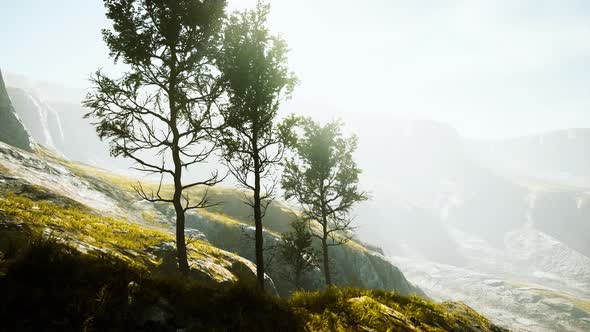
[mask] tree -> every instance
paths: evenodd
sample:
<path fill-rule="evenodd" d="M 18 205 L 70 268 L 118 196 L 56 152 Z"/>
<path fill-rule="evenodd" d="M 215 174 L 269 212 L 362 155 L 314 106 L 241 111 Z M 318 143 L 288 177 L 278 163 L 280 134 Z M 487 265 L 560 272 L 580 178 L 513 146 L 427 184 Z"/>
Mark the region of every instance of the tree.
<path fill-rule="evenodd" d="M 288 124 L 282 126 L 275 124 L 280 101 L 290 96 L 297 80 L 287 67 L 287 45 L 280 37 L 270 35 L 266 26 L 269 6 L 259 2 L 255 9 L 236 13 L 231 16 L 224 30 L 224 49 L 218 62 L 224 81 L 224 86 L 230 103 L 222 111 L 227 129 L 225 136 L 225 162 L 230 172 L 235 178 L 240 186 L 253 194 L 246 197 L 245 203 L 252 207 L 255 226 L 255 245 L 258 285 L 264 290 L 263 226 L 262 221 L 268 206 L 274 197 L 276 180 L 274 176 L 274 168 L 282 159 L 286 137 L 289 133 Z"/>
<path fill-rule="evenodd" d="M 298 219 L 291 223 L 292 231 L 282 234 L 281 241 L 278 246 L 278 252 L 283 261 L 289 266 L 289 270 L 285 274 L 285 278 L 291 282 L 297 290 L 302 287 L 302 278 L 317 265 L 317 255 L 312 245 L 313 236 L 309 230 L 309 227 L 306 220 Z"/>
<path fill-rule="evenodd" d="M 113 30 L 103 29 L 103 37 L 116 64 L 121 59 L 125 65 L 126 72 L 118 79 L 110 78 L 100 70 L 92 77 L 93 89 L 86 98 L 83 104 L 91 110 L 86 116 L 97 120 L 95 127 L 100 138 L 110 140 L 110 154 L 132 159 L 137 165 L 136 169 L 160 176 L 160 185 L 147 191 L 139 182 L 135 188 L 138 194 L 147 201 L 172 203 L 176 213 L 176 235 L 178 264 L 181 272 L 185 274 L 189 271 L 184 233 L 185 213 L 189 210 L 209 206 L 206 193 L 199 199 L 191 201 L 187 190 L 197 186 L 213 186 L 220 181 L 216 172 L 204 180 L 187 183 L 183 180 L 183 171 L 193 165 L 205 162 L 217 147 L 213 140 L 215 134 L 214 115 L 218 99 L 222 92 L 219 77 L 215 74 L 214 59 L 220 48 L 221 26 L 226 4 L 224 0 L 104 0 L 106 15 L 113 23 Z M 165 177 L 173 179 L 174 187 L 172 195 L 164 195 L 161 188 Z"/>
<path fill-rule="evenodd" d="M 321 232 L 312 234 L 321 240 L 322 246 L 325 281 L 328 286 L 332 286 L 329 261 L 329 247 L 343 244 L 352 239 L 352 219 L 349 215 L 354 204 L 368 199 L 367 194 L 358 189 L 358 177 L 361 171 L 353 160 L 352 156 L 357 147 L 357 137 L 343 138 L 340 122 L 331 122 L 323 126 L 309 118 L 301 120 L 302 133 L 294 145 L 295 156 L 286 160 L 284 164 L 284 171 L 281 183 L 286 199 L 294 199 L 300 204 L 305 218 L 317 222 L 321 228 Z"/>

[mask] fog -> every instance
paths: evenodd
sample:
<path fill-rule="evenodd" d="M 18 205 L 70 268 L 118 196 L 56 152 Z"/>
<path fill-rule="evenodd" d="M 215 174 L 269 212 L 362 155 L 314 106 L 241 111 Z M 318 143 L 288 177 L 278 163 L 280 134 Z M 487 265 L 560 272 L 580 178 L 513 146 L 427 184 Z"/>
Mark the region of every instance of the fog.
<path fill-rule="evenodd" d="M 293 113 L 312 117 L 323 122 L 341 118 L 347 134 L 357 134 L 360 143 L 355 158 L 362 171 L 360 185 L 371 197 L 354 211 L 359 240 L 381 247 L 410 279 L 436 299 L 462 300 L 511 327 L 543 331 L 559 327 L 578 332 L 588 326 L 590 311 L 574 314 L 531 300 L 536 286 L 555 293 L 547 299 L 565 304 L 572 297 L 582 302 L 590 299 L 590 128 L 590 67 L 590 3 L 583 1 L 385 1 L 340 1 L 272 1 L 270 25 L 273 32 L 280 33 L 290 46 L 289 65 L 300 80 L 292 99 L 284 102 L 280 110 L 281 117 Z M 0 29 L 3 50 L 0 61 L 8 86 L 21 88 L 39 96 L 63 117 L 75 117 L 91 73 L 99 67 L 116 74 L 118 70 L 108 61 L 108 53 L 99 36 L 99 28 L 108 26 L 99 1 L 61 1 L 59 6 L 29 0 L 2 6 L 3 18 Z M 97 142 L 87 122 L 81 126 L 85 154 L 72 147 L 71 158 L 124 172 L 127 164 L 107 158 L 106 145 Z M 254 0 L 229 1 L 232 10 L 253 7 Z M 214 163 L 192 174 L 201 175 L 220 165 Z M 26 16 L 24 29 L 12 29 Z M 532 309 L 523 313 L 518 311 L 521 305 Z M 557 316 L 560 325 L 551 325 Z"/>

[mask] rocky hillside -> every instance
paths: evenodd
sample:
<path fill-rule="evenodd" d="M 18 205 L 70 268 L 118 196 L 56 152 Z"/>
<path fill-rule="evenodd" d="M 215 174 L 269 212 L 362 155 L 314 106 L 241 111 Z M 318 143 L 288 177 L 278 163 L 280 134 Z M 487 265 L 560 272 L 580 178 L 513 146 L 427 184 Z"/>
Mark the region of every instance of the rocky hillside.
<path fill-rule="evenodd" d="M 3 170 L 3 193 L 19 193 L 26 188 L 40 188 L 54 196 L 48 196 L 47 208 L 53 208 L 52 204 L 68 200 L 91 210 L 83 213 L 94 213 L 104 217 L 126 220 L 144 227 L 154 228 L 165 233 L 172 233 L 174 226 L 169 206 L 152 204 L 139 200 L 132 187 L 136 180 L 91 167 L 66 161 L 40 148 L 38 153 L 28 153 L 0 144 L 0 166 Z M 244 261 L 241 257 L 253 260 L 251 230 L 247 217 L 249 212 L 241 201 L 241 194 L 233 190 L 221 188 L 210 193 L 211 200 L 221 202 L 220 206 L 189 215 L 189 236 L 199 243 L 208 243 L 210 247 L 220 248 L 220 255 L 227 255 L 228 262 L 212 269 L 220 271 L 225 265 L 227 279 L 238 279 L 231 276 L 231 252 L 237 253 L 236 261 Z M 400 271 L 380 254 L 369 250 L 354 242 L 333 252 L 336 280 L 339 285 L 396 290 L 403 294 L 422 293 L 408 282 Z M 294 212 L 279 204 L 274 204 L 267 213 L 265 238 L 270 246 L 278 241 L 280 232 L 289 228 L 288 223 L 296 217 Z M 288 295 L 292 288 L 281 276 L 280 271 L 284 270 L 283 262 L 275 258 L 268 275 L 276 282 L 280 294 Z M 161 243 L 152 243 L 144 248 L 134 248 L 134 252 L 153 251 L 161 247 L 172 248 L 172 237 L 161 238 Z M 311 274 L 307 284 L 307 289 L 323 288 L 321 271 L 317 270 Z M 21 213 L 36 204 L 32 201 L 19 202 L 23 195 L 10 196 L 15 206 L 22 206 Z M 191 193 L 196 196 L 203 194 L 200 188 Z M 45 232 L 57 232 L 49 225 Z M 133 253 L 122 252 L 123 256 L 133 257 Z M 207 266 L 194 261 L 194 267 Z M 270 260 L 274 253 L 269 250 L 267 254 Z M 85 236 L 91 236 L 93 231 L 89 230 Z M 33 193 L 33 198 L 43 194 Z M 164 192 L 171 189 L 165 185 Z M 156 185 L 147 183 L 147 187 Z M 15 219 L 19 212 L 15 211 Z M 92 245 L 81 240 L 86 245 Z"/>
<path fill-rule="evenodd" d="M 174 215 L 170 206 L 150 204 L 140 201 L 132 187 L 137 180 L 96 168 L 66 161 L 63 156 L 88 162 L 97 161 L 107 147 L 105 143 L 99 141 L 89 123 L 81 119 L 84 111 L 69 98 L 62 98 L 57 101 L 47 96 L 46 91 L 60 95 L 69 95 L 66 90 L 17 77 L 11 80 L 16 87 L 9 88 L 10 95 L 23 122 L 36 141 L 45 147 L 36 154 L 24 154 L 5 148 L 0 155 L 0 163 L 23 180 L 74 200 L 103 214 L 124 218 L 141 224 L 152 224 L 169 229 L 173 228 Z M 232 252 L 253 261 L 254 255 L 251 234 L 250 212 L 242 202 L 241 193 L 230 189 L 217 188 L 210 193 L 211 198 L 222 204 L 218 207 L 188 215 L 189 225 L 197 238 L 204 239 L 220 249 Z M 357 243 L 333 249 L 333 275 L 339 285 L 373 288 L 394 289 L 406 294 L 422 292 L 410 284 L 399 270 L 388 262 L 383 255 L 365 248 Z M 289 229 L 289 223 L 296 218 L 295 213 L 281 204 L 272 204 L 266 216 L 265 242 L 271 249 L 280 238 L 280 233 Z M 269 263 L 269 273 L 276 283 L 281 294 L 286 295 L 291 291 L 291 285 L 281 277 L 285 262 L 274 259 L 275 253 L 270 249 L 265 252 Z M 323 287 L 322 272 L 318 269 L 311 273 L 305 285 L 309 290 Z M 202 190 L 196 189 L 192 195 L 202 195 Z M 165 186 L 164 191 L 170 191 L 171 187 Z"/>
<path fill-rule="evenodd" d="M 16 150 L 0 142 L 0 251 L 7 252 L 27 243 L 29 239 L 39 236 L 43 238 L 50 238 L 66 244 L 83 253 L 106 253 L 136 267 L 149 270 L 173 271 L 175 269 L 174 240 L 172 230 L 156 223 L 147 223 L 139 219 L 128 219 L 123 211 L 124 206 L 116 204 L 117 192 L 103 193 L 91 182 L 74 174 L 63 164 L 56 163 L 59 159 L 46 158 Z M 195 279 L 210 283 L 229 283 L 255 279 L 255 269 L 253 264 L 240 256 L 221 250 L 200 239 L 195 239 L 190 246 L 191 273 Z"/>
<path fill-rule="evenodd" d="M 21 88 L 14 88 L 8 87 L 7 91 L 14 107 L 18 112 L 19 117 L 35 141 L 42 145 L 55 151 L 64 151 L 65 135 L 60 114 L 45 102 L 33 94 Z"/>

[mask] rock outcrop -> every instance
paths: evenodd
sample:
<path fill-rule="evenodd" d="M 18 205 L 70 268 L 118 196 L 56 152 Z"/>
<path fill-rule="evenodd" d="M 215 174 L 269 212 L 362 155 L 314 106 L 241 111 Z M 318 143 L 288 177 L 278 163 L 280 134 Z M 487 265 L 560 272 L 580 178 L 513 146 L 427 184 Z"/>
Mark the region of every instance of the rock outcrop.
<path fill-rule="evenodd" d="M 330 248 L 331 264 L 334 281 L 336 285 L 375 289 L 383 289 L 394 290 L 402 294 L 410 294 L 425 295 L 422 291 L 410 283 L 399 269 L 393 265 L 381 254 L 367 249 L 355 243 L 351 243 L 344 245 Z M 224 222 L 194 213 L 187 216 L 187 226 L 198 230 L 203 233 L 211 244 L 228 251 L 235 252 L 251 261 L 255 261 L 255 255 L 253 242 L 254 230 L 252 226 L 236 222 Z M 293 286 L 285 277 L 286 264 L 275 253 L 273 249 L 280 242 L 280 236 L 270 231 L 264 231 L 265 255 L 266 261 L 270 263 L 268 267 L 268 273 L 274 282 L 281 295 L 287 295 L 293 290 Z M 324 281 L 323 272 L 318 268 L 308 273 L 304 281 L 304 288 L 311 290 L 324 288 Z M 319 243 L 315 243 L 315 245 L 319 248 Z"/>
<path fill-rule="evenodd" d="M 27 131 L 21 122 L 15 111 L 7 92 L 1 72 L 0 73 L 0 141 L 4 142 L 18 148 L 29 151 L 32 151 L 31 142 L 29 135 Z"/>

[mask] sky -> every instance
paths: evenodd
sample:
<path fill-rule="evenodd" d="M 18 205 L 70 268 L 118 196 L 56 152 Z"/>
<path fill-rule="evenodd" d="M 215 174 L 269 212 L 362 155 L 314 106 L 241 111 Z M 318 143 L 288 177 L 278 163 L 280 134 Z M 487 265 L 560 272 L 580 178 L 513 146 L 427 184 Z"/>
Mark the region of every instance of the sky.
<path fill-rule="evenodd" d="M 362 133 L 371 131 L 376 123 L 386 128 L 387 123 L 402 118 L 432 119 L 450 124 L 463 136 L 482 139 L 507 137 L 573 127 L 590 127 L 590 1 L 508 0 L 371 0 L 361 1 L 339 0 L 272 0 L 270 26 L 273 32 L 281 34 L 290 46 L 290 65 L 301 81 L 292 99 L 284 104 L 283 113 L 296 113 L 313 116 L 323 121 L 340 118 L 362 137 Z M 112 68 L 107 49 L 101 39 L 100 29 L 108 26 L 100 0 L 21 0 L 1 2 L 0 38 L 2 45 L 0 68 L 5 72 L 21 74 L 34 79 L 51 81 L 71 87 L 86 88 L 88 76 L 98 68 Z M 254 6 L 255 0 L 229 0 L 231 10 Z"/>

